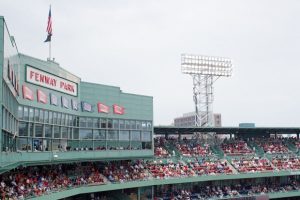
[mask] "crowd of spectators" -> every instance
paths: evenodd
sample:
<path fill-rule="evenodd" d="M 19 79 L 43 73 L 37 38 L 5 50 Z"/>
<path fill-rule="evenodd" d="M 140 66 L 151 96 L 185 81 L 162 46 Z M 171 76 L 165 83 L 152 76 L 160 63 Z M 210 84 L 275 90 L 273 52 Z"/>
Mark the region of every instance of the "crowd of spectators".
<path fill-rule="evenodd" d="M 146 165 L 148 170 L 150 171 L 154 178 L 161 179 L 167 178 L 195 176 L 196 175 L 195 173 L 186 163 L 182 162 L 175 163 L 171 161 L 170 161 L 166 163 L 154 161 L 148 161 Z"/>
<path fill-rule="evenodd" d="M 138 161 L 124 161 L 120 163 L 121 162 L 110 162 L 104 167 L 103 174 L 107 177 L 110 182 L 123 182 L 141 180 L 146 180 L 151 176 L 145 166 L 144 162 L 140 160 L 136 160 Z"/>
<path fill-rule="evenodd" d="M 166 158 L 171 156 L 167 150 L 165 149 L 166 139 L 163 137 L 157 137 L 159 138 L 154 138 L 154 147 L 155 145 L 154 153 L 156 157 L 162 158 Z"/>
<path fill-rule="evenodd" d="M 211 160 L 205 159 L 201 160 L 195 159 L 195 161 L 192 161 L 188 163 L 188 166 L 198 175 L 207 175 L 226 174 L 232 174 L 233 172 L 233 171 L 228 164 L 227 161 L 218 159 L 216 160 Z"/>
<path fill-rule="evenodd" d="M 252 154 L 254 153 L 251 148 L 249 148 L 246 142 L 242 140 L 238 139 L 231 139 L 229 140 L 225 139 L 221 146 L 222 149 L 225 154 L 225 155 L 234 156 L 247 155 Z"/>
<path fill-rule="evenodd" d="M 231 160 L 232 165 L 238 170 L 238 172 L 246 173 L 249 172 L 266 172 L 274 170 L 274 168 L 271 164 L 267 158 L 263 158 L 257 157 L 247 156 L 249 157 L 245 157 L 235 158 Z"/>
<path fill-rule="evenodd" d="M 78 163 L 28 167 L 22 167 L 0 175 L 0 199 L 24 199 L 33 196 L 38 196 L 49 193 L 83 185 L 94 185 L 112 183 L 121 183 L 131 181 L 138 181 L 152 179 L 162 179 L 188 177 L 208 175 L 230 174 L 238 172 L 242 173 L 267 172 L 277 170 L 300 170 L 300 157 L 290 154 L 281 154 L 290 152 L 285 144 L 285 139 L 277 138 L 265 138 L 258 140 L 251 139 L 267 153 L 273 153 L 279 155 L 274 155 L 270 161 L 264 157 L 258 157 L 254 155 L 254 151 L 249 147 L 245 141 L 238 139 L 225 140 L 221 147 L 226 155 L 238 156 L 231 160 L 231 165 L 224 159 L 216 159 L 209 144 L 205 143 L 199 144 L 196 140 L 182 139 L 184 140 L 173 139 L 168 140 L 162 138 L 155 138 L 155 156 L 160 158 L 169 158 L 158 161 L 154 160 L 118 161 Z M 233 196 L 243 194 L 251 194 L 264 193 L 272 191 L 276 191 L 274 185 L 263 186 L 257 185 L 252 185 L 247 188 L 240 186 L 232 186 L 222 187 L 213 186 L 202 188 L 201 192 L 197 191 L 197 195 L 201 197 L 216 196 Z M 178 161 L 170 159 L 172 157 L 165 148 L 167 142 L 174 145 L 184 157 Z M 194 192 L 186 190 L 176 192 L 177 196 L 181 196 L 183 199 L 187 196 L 192 196 Z M 292 190 L 300 185 L 298 183 L 282 187 L 277 191 L 286 190 Z M 99 146 L 99 150 L 104 150 L 107 148 Z M 87 147 L 82 150 L 90 150 Z"/>
<path fill-rule="evenodd" d="M 299 153 L 300 147 L 300 139 L 297 139 L 297 137 L 288 137 L 290 138 L 286 138 L 286 139 L 289 143 L 294 145 L 296 152 Z"/>
<path fill-rule="evenodd" d="M 272 158 L 272 164 L 279 170 L 300 170 L 300 158 L 298 156 L 290 155 L 277 155 Z"/>
<path fill-rule="evenodd" d="M 161 190 L 156 191 L 155 200 L 165 199 L 176 200 L 174 199 L 181 200 L 192 199 L 203 200 L 216 198 L 220 199 L 224 198 L 228 199 L 229 198 L 240 197 L 244 196 L 244 197 L 256 195 L 265 195 L 269 193 L 278 192 L 282 192 L 295 191 L 300 189 L 300 185 L 298 181 L 289 181 L 286 183 L 280 184 L 275 182 L 269 183 L 268 182 L 264 183 L 245 183 L 229 184 L 225 186 L 216 186 L 212 185 L 206 186 L 197 186 L 190 189 L 180 189 L 176 188 L 172 190 L 167 191 Z"/>
<path fill-rule="evenodd" d="M 206 156 L 210 156 L 213 155 L 209 144 L 200 144 L 197 142 L 198 141 L 185 139 L 181 141 L 176 141 L 175 144 L 176 147 L 183 156 L 190 157 Z"/>
<path fill-rule="evenodd" d="M 271 154 L 278 153 L 289 153 L 289 149 L 288 148 L 284 143 L 285 143 L 285 139 L 283 138 L 260 138 L 255 140 L 256 144 L 263 149 L 265 153 Z"/>
<path fill-rule="evenodd" d="M 98 168 L 91 164 L 87 166 L 83 166 L 80 164 L 74 164 L 70 165 L 66 164 L 66 165 L 41 166 L 29 167 L 22 167 L 9 173 L 5 173 L 0 176 L 0 198 L 4 200 L 5 199 L 24 199 L 28 197 L 35 196 L 39 196 L 53 191 L 57 191 L 65 189 L 76 186 L 83 185 L 106 184 L 106 178 L 100 174 Z"/>

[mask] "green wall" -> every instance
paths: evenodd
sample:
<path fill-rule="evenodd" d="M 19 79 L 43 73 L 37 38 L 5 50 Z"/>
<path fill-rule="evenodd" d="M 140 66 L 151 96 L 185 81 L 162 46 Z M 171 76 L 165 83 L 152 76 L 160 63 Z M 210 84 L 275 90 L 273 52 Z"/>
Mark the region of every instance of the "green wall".
<path fill-rule="evenodd" d="M 0 76 L 2 77 L 3 75 L 3 71 L 4 55 L 4 17 L 0 16 Z M 0 127 L 2 127 L 2 107 L 0 110 Z M 0 132 L 0 152 L 2 149 L 2 135 Z M 0 105 L 2 105 L 2 93 L 1 91 L 0 94 Z M 0 79 L 0 86 L 2 92 L 2 79 L 1 77 Z"/>
<path fill-rule="evenodd" d="M 125 119 L 153 120 L 153 98 L 149 96 L 123 93 L 119 87 L 104 85 L 95 83 L 81 82 L 80 78 L 63 69 L 59 64 L 52 61 L 45 61 L 22 54 L 20 54 L 21 63 L 20 72 L 20 87 L 24 84 L 34 91 L 34 101 L 24 100 L 21 94 L 18 99 L 19 104 L 41 108 L 48 109 L 50 110 L 83 116 L 92 117 L 101 117 Z M 26 65 L 29 65 L 33 67 L 72 81 L 78 83 L 78 96 L 76 97 L 67 94 L 42 87 L 26 82 Z M 63 96 L 69 100 L 69 105 L 71 99 L 75 99 L 79 103 L 84 101 L 93 105 L 93 112 L 80 112 L 81 108 L 79 104 L 79 111 L 75 111 L 70 108 L 68 109 L 64 108 L 60 105 L 56 106 L 48 104 L 37 103 L 36 90 L 40 89 L 47 94 L 52 93 L 58 97 L 60 103 L 60 97 Z M 97 103 L 99 102 L 103 103 L 110 107 L 110 113 L 98 113 L 97 108 Z M 125 108 L 125 114 L 121 115 L 113 114 L 112 104 L 117 104 Z"/>

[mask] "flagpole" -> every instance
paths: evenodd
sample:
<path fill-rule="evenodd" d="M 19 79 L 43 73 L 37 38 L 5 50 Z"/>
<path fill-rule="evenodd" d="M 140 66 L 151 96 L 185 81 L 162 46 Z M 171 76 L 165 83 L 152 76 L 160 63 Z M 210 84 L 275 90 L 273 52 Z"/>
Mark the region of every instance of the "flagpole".
<path fill-rule="evenodd" d="M 49 47 L 49 58 L 51 62 L 51 40 L 50 38 Z M 51 20 L 51 37 L 52 35 L 52 18 Z M 50 5 L 50 13 L 51 11 L 51 3 Z M 50 15 L 50 17 L 51 17 L 51 16 Z"/>
<path fill-rule="evenodd" d="M 49 41 L 49 59 L 51 62 L 51 41 Z"/>

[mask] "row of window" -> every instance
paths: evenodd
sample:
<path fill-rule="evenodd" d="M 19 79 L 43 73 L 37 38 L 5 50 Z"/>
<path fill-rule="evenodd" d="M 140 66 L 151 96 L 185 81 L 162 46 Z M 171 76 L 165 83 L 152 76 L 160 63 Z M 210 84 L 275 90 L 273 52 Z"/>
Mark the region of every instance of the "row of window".
<path fill-rule="evenodd" d="M 52 138 L 63 139 L 89 139 L 112 140 L 117 140 L 130 141 L 128 140 L 137 141 L 151 141 L 152 136 L 151 131 L 127 130 L 100 129 L 75 128 L 69 127 L 60 126 L 44 124 L 24 122 L 19 122 L 19 136 L 34 137 Z"/>
<path fill-rule="evenodd" d="M 2 125 L 3 129 L 11 133 L 16 133 L 18 129 L 18 122 L 16 118 L 6 109 L 3 106 L 2 108 Z"/>
<path fill-rule="evenodd" d="M 35 108 L 23 106 L 18 106 L 18 116 L 19 120 L 34 122 L 38 122 L 52 124 L 67 126 L 81 127 L 96 128 L 104 128 L 125 129 L 148 130 L 152 130 L 152 125 L 151 121 L 129 120 L 118 119 L 96 118 L 80 117 L 63 113 L 51 111 Z"/>
<path fill-rule="evenodd" d="M 9 89 L 4 80 L 3 83 L 3 102 L 4 106 L 2 106 L 2 128 L 8 132 L 13 133 L 13 134 L 17 132 L 18 128 L 18 121 L 16 118 L 16 108 L 18 104 L 15 98 Z"/>
<path fill-rule="evenodd" d="M 56 139 L 43 138 L 21 137 L 16 137 L 16 143 L 12 144 L 12 149 L 16 149 L 20 151 L 57 151 L 55 150 L 62 151 L 89 151 L 94 150 L 92 151 L 103 150 L 135 150 L 148 149 L 152 149 L 152 142 L 120 141 L 112 141 L 90 140 L 78 140 Z M 8 147 L 3 150 L 10 150 Z"/>

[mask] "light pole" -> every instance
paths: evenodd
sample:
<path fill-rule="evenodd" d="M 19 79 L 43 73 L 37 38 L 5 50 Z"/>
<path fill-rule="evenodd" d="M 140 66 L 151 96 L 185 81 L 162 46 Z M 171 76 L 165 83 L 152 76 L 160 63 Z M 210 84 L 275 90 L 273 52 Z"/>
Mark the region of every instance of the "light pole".
<path fill-rule="evenodd" d="M 223 77 L 230 77 L 232 74 L 232 62 L 230 58 L 216 57 L 199 55 L 185 54 L 181 54 L 181 69 L 182 73 L 191 75 L 193 79 L 193 89 L 195 108 L 196 119 L 195 120 L 195 127 L 211 127 L 213 124 L 213 112 L 212 108 L 213 100 L 213 84 L 218 78 Z"/>

